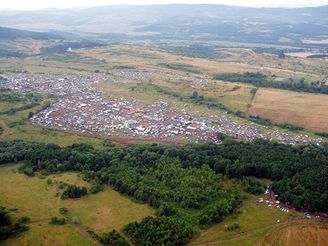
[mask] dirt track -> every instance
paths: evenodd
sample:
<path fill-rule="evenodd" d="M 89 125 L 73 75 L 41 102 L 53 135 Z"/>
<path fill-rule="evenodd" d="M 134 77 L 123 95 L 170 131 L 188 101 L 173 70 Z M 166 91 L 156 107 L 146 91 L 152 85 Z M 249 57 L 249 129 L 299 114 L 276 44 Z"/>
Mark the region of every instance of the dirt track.
<path fill-rule="evenodd" d="M 293 245 L 302 246 L 324 246 L 328 245 L 328 225 L 327 221 L 323 222 L 312 220 L 306 220 L 302 220 L 292 221 L 287 224 L 281 225 L 275 229 L 273 231 L 264 241 L 263 245 L 284 246 L 295 246 Z"/>

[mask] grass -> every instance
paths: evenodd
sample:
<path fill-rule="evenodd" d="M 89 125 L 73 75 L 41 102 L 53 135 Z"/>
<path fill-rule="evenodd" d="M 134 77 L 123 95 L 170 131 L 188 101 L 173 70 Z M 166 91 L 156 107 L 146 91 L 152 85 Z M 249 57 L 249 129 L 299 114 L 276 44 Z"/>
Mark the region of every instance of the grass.
<path fill-rule="evenodd" d="M 104 191 L 93 195 L 89 195 L 78 200 L 66 200 L 61 204 L 65 207 L 69 208 L 68 216 L 76 216 L 80 219 L 83 226 L 89 227 L 98 233 L 111 231 L 114 229 L 120 231 L 123 226 L 133 221 L 141 221 L 145 217 L 153 214 L 153 210 L 147 205 L 132 202 L 130 198 L 123 196 L 109 187 L 106 187 Z"/>
<path fill-rule="evenodd" d="M 17 172 L 18 165 L 10 164 L 0 166 L 0 178 L 1 182 L 0 191 L 0 204 L 8 208 L 16 208 L 19 210 L 13 214 L 14 220 L 22 216 L 27 216 L 31 218 L 30 230 L 13 239 L 6 241 L 6 245 L 90 245 L 91 243 L 88 239 L 79 234 L 73 226 L 69 224 L 62 226 L 52 226 L 47 224 L 52 216 L 62 217 L 59 212 L 59 208 L 64 207 L 68 208 L 68 213 L 65 215 L 69 221 L 74 215 L 78 217 L 83 228 L 89 227 L 98 233 L 111 231 L 113 229 L 120 231 L 123 226 L 133 221 L 138 221 L 147 216 L 154 214 L 153 210 L 147 205 L 136 203 L 127 197 L 121 195 L 109 187 L 97 194 L 90 194 L 79 199 L 71 200 L 61 200 L 56 194 L 61 191 L 58 187 L 60 181 L 81 186 L 90 187 L 90 184 L 82 180 L 77 173 L 66 173 L 55 175 L 49 175 L 45 180 L 38 177 L 28 177 Z M 52 179 L 52 184 L 48 185 L 46 181 L 48 178 Z"/>
<path fill-rule="evenodd" d="M 85 238 L 76 231 L 69 225 L 57 226 L 52 226 L 48 224 L 48 220 L 44 222 L 36 223 L 28 225 L 30 229 L 17 237 L 11 238 L 3 242 L 1 242 L 3 246 L 18 246 L 16 245 L 25 246 L 31 246 L 29 245 L 38 246 L 58 246 L 75 245 L 88 246 L 95 245 L 92 242 Z"/>
<path fill-rule="evenodd" d="M 98 148 L 103 148 L 104 140 L 100 139 L 84 137 L 58 131 L 51 129 L 46 129 L 38 127 L 33 126 L 28 120 L 28 115 L 30 111 L 34 112 L 40 109 L 42 106 L 36 106 L 34 108 L 17 112 L 13 114 L 6 114 L 0 115 L 0 125 L 4 130 L 2 134 L 0 134 L 0 140 L 16 140 L 37 141 L 42 142 L 59 144 L 61 146 L 65 146 L 70 145 L 74 143 L 89 143 L 93 145 Z M 14 103 L 10 103 L 0 102 L 0 111 L 8 110 L 9 108 L 21 106 Z"/>
<path fill-rule="evenodd" d="M 189 245 L 221 245 L 248 246 L 257 245 L 263 241 L 265 237 L 277 224 L 277 220 L 285 221 L 289 216 L 279 211 L 275 208 L 270 208 L 263 204 L 255 202 L 255 197 L 252 197 L 245 201 L 243 206 L 239 209 L 240 213 L 237 213 L 237 217 L 230 216 L 221 223 L 213 226 L 208 229 L 201 231 L 197 237 Z M 233 231 L 226 231 L 224 227 L 225 225 L 237 222 L 240 226 L 240 228 Z"/>

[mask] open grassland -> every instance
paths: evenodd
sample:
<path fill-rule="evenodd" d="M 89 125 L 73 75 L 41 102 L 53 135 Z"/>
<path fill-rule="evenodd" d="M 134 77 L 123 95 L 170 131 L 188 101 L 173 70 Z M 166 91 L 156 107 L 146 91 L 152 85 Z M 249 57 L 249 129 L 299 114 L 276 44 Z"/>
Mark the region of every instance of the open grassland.
<path fill-rule="evenodd" d="M 42 221 L 34 223 L 28 225 L 30 229 L 17 237 L 11 238 L 3 242 L 1 242 L 3 246 L 38 246 L 65 246 L 70 245 L 89 246 L 94 245 L 90 240 L 84 237 L 70 225 L 54 226 L 49 225 L 47 221 Z"/>
<path fill-rule="evenodd" d="M 247 246 L 259 245 L 264 239 L 266 235 L 272 231 L 277 225 L 277 220 L 284 221 L 288 219 L 290 216 L 279 211 L 275 208 L 270 208 L 263 204 L 256 203 L 254 197 L 253 197 L 246 201 L 245 201 L 243 206 L 239 210 L 236 216 L 230 216 L 221 223 L 213 226 L 208 229 L 201 231 L 199 235 L 189 244 L 192 245 L 208 245 Z M 231 231 L 226 231 L 224 226 L 235 222 L 239 224 L 241 228 Z"/>
<path fill-rule="evenodd" d="M 104 191 L 94 195 L 90 195 L 77 200 L 67 200 L 63 201 L 62 205 L 70 209 L 69 216 L 76 216 L 81 219 L 83 226 L 89 227 L 98 233 L 111 231 L 114 229 L 120 231 L 123 226 L 133 221 L 141 221 L 145 217 L 153 214 L 153 210 L 149 206 L 132 202 L 130 198 L 123 196 L 107 186 Z"/>
<path fill-rule="evenodd" d="M 107 187 L 101 192 L 93 195 L 89 194 L 87 196 L 73 200 L 61 200 L 56 194 L 61 191 L 58 187 L 60 181 L 81 186 L 90 187 L 91 184 L 84 181 L 75 173 L 67 173 L 56 175 L 50 175 L 45 179 L 38 177 L 28 177 L 17 172 L 18 165 L 5 165 L 0 167 L 0 179 L 2 182 L 0 189 L 0 205 L 10 208 L 16 208 L 19 210 L 13 214 L 15 219 L 21 216 L 26 216 L 31 217 L 30 230 L 12 239 L 6 241 L 6 245 L 92 245 L 90 239 L 81 233 L 82 228 L 88 227 L 98 233 L 110 231 L 114 229 L 120 231 L 123 226 L 133 221 L 138 221 L 147 216 L 153 214 L 153 210 L 147 205 L 139 204 Z M 74 215 L 79 219 L 80 225 L 76 226 L 72 223 L 62 226 L 53 226 L 48 224 L 51 217 L 55 216 L 62 217 L 59 212 L 60 207 L 68 207 L 68 213 L 64 216 L 70 221 Z M 53 182 L 49 186 L 46 181 L 49 177 Z"/>
<path fill-rule="evenodd" d="M 267 236 L 263 244 L 265 246 L 273 245 L 276 246 L 292 246 L 296 245 L 319 246 L 323 246 L 328 245 L 328 224 L 325 222 L 320 222 L 312 220 L 303 220 L 301 221 L 297 221 L 282 225 L 273 230 L 271 234 Z"/>
<path fill-rule="evenodd" d="M 198 73 L 202 74 L 229 73 L 262 72 L 274 75 L 281 79 L 291 77 L 303 77 L 308 81 L 314 81 L 322 78 L 322 76 L 327 74 L 328 63 L 323 59 L 305 59 L 289 57 L 280 60 L 276 55 L 265 53 L 257 53 L 249 49 L 223 49 L 216 52 L 219 54 L 221 53 L 228 58 L 217 60 L 185 56 L 180 54 L 177 54 L 152 47 L 131 45 L 115 45 L 113 46 L 94 49 L 81 49 L 76 52 L 86 57 L 92 57 L 110 65 L 113 68 L 118 65 L 122 64 L 146 69 L 153 68 L 157 69 L 162 68 Z"/>
<path fill-rule="evenodd" d="M 84 49 L 79 51 L 82 55 L 95 58 L 99 60 L 105 61 L 109 64 L 115 65 L 123 64 L 138 67 L 138 69 L 145 68 L 160 69 L 158 68 L 170 69 L 184 71 L 188 68 L 193 70 L 197 73 L 210 73 L 208 74 L 224 72 L 243 72 L 250 71 L 255 72 L 260 70 L 260 66 L 253 66 L 236 62 L 207 60 L 209 59 L 201 58 L 189 57 L 178 54 L 170 53 L 163 50 L 145 46 L 121 45 L 118 45 L 109 47 L 93 49 Z M 163 64 L 167 64 L 167 66 L 163 66 Z M 175 65 L 179 63 L 179 67 Z"/>
<path fill-rule="evenodd" d="M 303 77 L 308 81 L 316 81 L 327 75 L 328 62 L 324 59 L 311 59 L 288 57 L 284 59 L 280 59 L 275 55 L 264 53 L 257 53 L 245 48 L 233 49 L 229 48 L 216 50 L 216 53 L 226 58 L 218 60 L 185 56 L 186 55 L 177 54 L 153 47 L 146 44 L 141 45 L 135 44 L 120 44 L 100 48 L 80 49 L 65 53 L 57 54 L 51 54 L 29 57 L 21 59 L 15 58 L 0 58 L 0 71 L 18 71 L 64 73 L 80 73 L 91 72 L 98 70 L 105 72 L 124 67 L 151 70 L 156 71 L 160 70 L 181 71 L 200 74 L 231 73 L 258 72 L 263 72 L 269 74 L 273 74 L 279 79 L 285 79 L 291 77 Z M 32 44 L 33 49 L 39 49 L 40 44 Z"/>
<path fill-rule="evenodd" d="M 328 96 L 324 95 L 305 93 L 293 92 L 284 90 L 270 89 L 259 89 L 256 94 L 251 106 L 250 111 L 251 115 L 259 115 L 277 122 L 285 122 L 305 127 L 305 128 L 314 130 L 328 132 Z"/>
<path fill-rule="evenodd" d="M 90 73 L 100 68 L 105 69 L 104 64 L 100 61 L 96 61 L 88 57 L 84 57 L 76 53 L 73 52 L 67 53 L 43 56 L 37 56 L 22 58 L 0 58 L 0 72 L 20 72 L 25 71 L 33 73 L 53 73 L 57 74 L 70 73 L 78 74 L 83 73 Z"/>
<path fill-rule="evenodd" d="M 280 59 L 277 55 L 273 54 L 265 53 L 257 53 L 250 49 L 240 48 L 242 49 L 224 49 L 219 52 L 229 53 L 229 57 L 224 61 L 237 62 L 241 62 L 253 66 L 261 66 L 260 72 L 264 73 L 270 76 L 274 74 L 278 80 L 282 80 L 291 77 L 305 78 L 305 82 L 310 82 L 322 79 L 323 77 L 328 75 L 327 71 L 328 65 L 327 61 L 324 59 L 310 59 L 299 57 L 291 57 L 287 56 L 283 59 Z"/>
<path fill-rule="evenodd" d="M 51 41 L 43 40 L 23 39 L 17 39 L 15 40 L 0 40 L 0 48 L 5 48 L 5 49 L 23 53 L 29 55 L 36 55 L 40 53 L 42 47 L 47 45 L 51 43 Z"/>

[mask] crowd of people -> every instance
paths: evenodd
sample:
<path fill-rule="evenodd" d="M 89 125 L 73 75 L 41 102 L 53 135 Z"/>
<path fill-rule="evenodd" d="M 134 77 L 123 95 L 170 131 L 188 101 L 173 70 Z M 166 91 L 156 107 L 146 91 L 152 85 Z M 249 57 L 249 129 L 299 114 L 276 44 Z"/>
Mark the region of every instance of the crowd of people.
<path fill-rule="evenodd" d="M 79 75 L 69 75 L 18 73 L 11 73 L 5 74 L 5 87 L 21 92 L 36 91 L 57 96 L 58 100 L 49 107 L 34 114 L 30 119 L 31 123 L 43 127 L 50 127 L 83 135 L 112 137 L 123 136 L 134 138 L 143 138 L 164 141 L 176 141 L 197 142 L 207 141 L 221 143 L 217 133 L 222 133 L 233 137 L 252 141 L 259 138 L 269 140 L 275 140 L 279 142 L 291 144 L 321 144 L 323 140 L 319 138 L 312 138 L 308 136 L 284 131 L 267 129 L 266 127 L 252 123 L 236 123 L 229 114 L 223 112 L 221 115 L 201 116 L 183 109 L 179 111 L 172 108 L 169 101 L 161 100 L 148 104 L 132 99 L 116 98 L 105 96 L 95 85 L 99 83 L 126 83 L 131 80 L 143 82 L 159 75 L 151 72 L 140 72 L 133 70 L 123 70 L 107 74 L 98 73 Z M 167 79 L 173 79 L 173 74 L 167 73 Z M 161 72 L 160 76 L 165 78 L 165 73 Z"/>

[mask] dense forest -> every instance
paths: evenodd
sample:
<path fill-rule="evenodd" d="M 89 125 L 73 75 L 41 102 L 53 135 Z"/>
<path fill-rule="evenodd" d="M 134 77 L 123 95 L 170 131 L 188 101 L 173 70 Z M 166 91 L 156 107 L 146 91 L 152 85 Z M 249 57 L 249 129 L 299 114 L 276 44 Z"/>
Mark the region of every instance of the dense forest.
<path fill-rule="evenodd" d="M 289 83 L 283 82 L 285 81 L 280 81 L 268 80 L 267 76 L 261 73 L 253 73 L 247 72 L 243 74 L 234 73 L 230 73 L 218 74 L 214 75 L 214 79 L 232 82 L 237 82 L 248 83 L 258 87 L 276 88 L 281 89 L 301 92 L 316 93 L 328 94 L 328 86 L 318 83 L 314 83 L 308 84 L 304 82 L 304 79 L 300 79 L 299 81 L 295 81 L 295 79 L 291 78 Z"/>
<path fill-rule="evenodd" d="M 0 142 L 0 164 L 24 161 L 21 171 L 30 175 L 39 170 L 44 174 L 57 172 L 72 171 L 81 171 L 85 180 L 91 181 L 100 185 L 110 185 L 118 191 L 150 205 L 157 209 L 157 217 L 151 218 L 145 218 L 142 222 L 129 224 L 125 227 L 125 231 L 138 245 L 165 244 L 170 236 L 181 245 L 189 241 L 195 233 L 195 228 L 200 225 L 208 225 L 222 221 L 224 217 L 233 212 L 241 204 L 241 197 L 236 187 L 232 184 L 223 184 L 223 177 L 239 179 L 248 193 L 258 194 L 264 191 L 261 183 L 244 178 L 250 176 L 273 179 L 272 189 L 278 194 L 281 201 L 288 203 L 298 209 L 308 209 L 312 211 L 328 211 L 328 145 L 318 146 L 294 146 L 259 140 L 252 143 L 238 142 L 224 136 L 223 144 L 219 145 L 211 144 L 199 144 L 172 146 L 154 144 L 148 145 L 133 145 L 122 148 L 114 147 L 98 150 L 87 144 L 76 144 L 63 148 L 53 144 L 46 144 L 33 142 L 11 141 Z"/>

